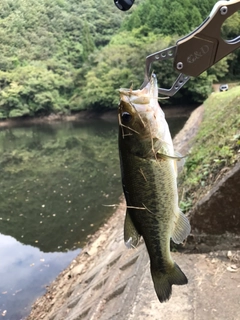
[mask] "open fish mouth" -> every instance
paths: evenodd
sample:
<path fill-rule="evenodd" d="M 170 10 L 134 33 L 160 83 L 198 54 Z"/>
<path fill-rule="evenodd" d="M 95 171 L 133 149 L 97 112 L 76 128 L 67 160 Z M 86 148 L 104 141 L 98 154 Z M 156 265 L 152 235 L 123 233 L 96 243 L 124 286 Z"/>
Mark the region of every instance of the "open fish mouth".
<path fill-rule="evenodd" d="M 152 98 L 153 99 L 157 99 L 158 101 L 158 84 L 156 74 L 152 73 L 150 80 L 147 84 L 143 89 L 133 90 L 132 87 L 129 89 L 125 88 L 121 88 L 119 89 L 120 97 L 121 100 L 126 102 L 130 102 L 130 103 L 139 105 L 144 104 L 142 105 L 150 104 Z"/>
<path fill-rule="evenodd" d="M 148 139 L 152 141 L 152 140 L 158 136 L 159 129 L 164 120 L 165 116 L 162 110 L 159 105 L 158 100 L 158 84 L 156 75 L 153 72 L 149 81 L 146 86 L 142 89 L 135 90 L 131 87 L 130 89 L 123 88 L 119 89 L 120 97 L 120 101 L 118 113 L 119 124 L 122 128 L 122 132 L 126 135 L 127 134 L 131 134 L 138 133 L 138 139 L 144 140 Z"/>

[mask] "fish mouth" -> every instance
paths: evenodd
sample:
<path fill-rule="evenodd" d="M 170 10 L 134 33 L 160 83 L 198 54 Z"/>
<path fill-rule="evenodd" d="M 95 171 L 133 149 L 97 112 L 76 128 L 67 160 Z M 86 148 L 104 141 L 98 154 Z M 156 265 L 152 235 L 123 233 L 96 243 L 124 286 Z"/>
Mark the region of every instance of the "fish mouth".
<path fill-rule="evenodd" d="M 132 87 L 128 89 L 123 88 L 119 89 L 120 97 L 120 102 L 118 110 L 118 116 L 119 124 L 122 128 L 122 132 L 123 136 L 137 134 L 138 138 L 137 139 L 145 140 L 152 139 L 155 135 L 158 127 L 157 124 L 157 115 L 161 111 L 157 110 L 160 109 L 158 102 L 158 87 L 156 74 L 152 73 L 148 83 L 143 89 L 133 90 Z"/>
<path fill-rule="evenodd" d="M 152 73 L 148 83 L 147 84 L 143 89 L 133 90 L 132 87 L 130 89 L 122 88 L 119 89 L 120 97 L 121 100 L 125 102 L 130 103 L 134 105 L 145 105 L 150 103 L 151 99 L 158 99 L 158 86 L 156 74 Z"/>
<path fill-rule="evenodd" d="M 130 114 L 132 118 L 136 118 L 132 122 L 136 123 L 139 119 L 141 123 L 141 127 L 145 127 L 147 123 L 152 122 L 151 117 L 155 118 L 156 109 L 160 108 L 158 102 L 158 84 L 156 74 L 152 73 L 148 83 L 143 89 L 133 90 L 132 86 L 130 89 L 122 88 L 119 89 L 120 97 L 119 112 L 119 116 L 126 115 L 126 113 Z M 130 119 L 130 117 L 127 118 Z"/>

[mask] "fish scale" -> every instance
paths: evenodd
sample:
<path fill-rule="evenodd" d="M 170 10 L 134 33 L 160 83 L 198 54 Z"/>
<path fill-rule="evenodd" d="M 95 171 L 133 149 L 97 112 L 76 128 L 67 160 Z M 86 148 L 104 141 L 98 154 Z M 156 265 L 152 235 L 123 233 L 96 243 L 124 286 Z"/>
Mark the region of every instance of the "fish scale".
<path fill-rule="evenodd" d="M 174 154 L 172 141 L 168 126 L 163 112 L 158 103 L 157 79 L 153 74 L 151 80 L 142 90 L 120 89 L 119 120 L 119 150 L 123 188 L 127 205 L 127 209 L 124 226 L 124 240 L 128 247 L 136 247 L 142 235 L 149 255 L 151 273 L 156 293 L 160 302 L 164 302 L 170 298 L 173 284 L 181 285 L 187 283 L 187 278 L 171 257 L 170 250 L 170 237 L 178 244 L 183 241 L 190 232 L 190 226 L 188 220 L 181 212 L 178 206 L 177 177 L 175 161 L 179 157 Z"/>
<path fill-rule="evenodd" d="M 124 191 L 126 197 L 127 205 L 135 207 L 146 207 L 146 210 L 134 209 L 129 209 L 128 211 L 139 234 L 143 236 L 151 259 L 151 256 L 158 257 L 158 254 L 166 256 L 170 249 L 170 243 L 168 240 L 160 243 L 159 234 L 170 233 L 173 227 L 168 222 L 174 212 L 174 202 L 171 200 L 174 199 L 174 184 L 171 183 L 171 179 L 167 179 L 165 173 L 168 169 L 169 165 L 168 161 L 164 160 L 161 161 L 161 165 L 155 160 L 150 161 L 132 156 L 127 155 L 128 159 L 121 159 L 125 163 L 124 172 L 127 172 L 123 179 L 125 184 Z M 163 262 L 162 259 L 157 263 L 154 258 L 150 263 L 159 269 Z M 158 247 L 157 251 L 153 248 L 152 243 L 153 241 L 158 243 Z M 161 185 L 163 190 L 168 189 L 168 193 L 163 191 L 159 193 L 159 187 Z M 152 228 L 157 228 L 157 232 L 152 232 Z M 145 177 L 139 172 L 140 168 L 143 172 Z M 173 261 L 171 259 L 169 264 L 173 265 Z M 166 205 L 171 202 L 171 206 Z M 142 224 L 143 218 L 145 223 Z M 135 163 L 134 167 L 131 163 Z"/>

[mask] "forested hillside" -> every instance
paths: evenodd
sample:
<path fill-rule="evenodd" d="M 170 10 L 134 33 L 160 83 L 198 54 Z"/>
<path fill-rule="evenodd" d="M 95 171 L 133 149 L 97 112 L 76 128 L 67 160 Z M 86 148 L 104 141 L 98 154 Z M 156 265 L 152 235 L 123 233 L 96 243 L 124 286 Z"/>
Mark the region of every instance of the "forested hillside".
<path fill-rule="evenodd" d="M 52 112 L 66 112 L 70 111 L 69 102 L 75 91 L 76 72 L 81 68 L 88 57 L 96 48 L 100 48 L 108 43 L 112 34 L 118 31 L 124 15 L 117 11 L 111 0 L 104 0 L 99 7 L 98 2 L 89 0 L 80 1 L 74 0 L 1 0 L 0 5 L 0 85 L 1 89 L 0 96 L 0 118 L 26 115 L 45 114 Z"/>
<path fill-rule="evenodd" d="M 132 85 L 137 89 L 143 80 L 144 64 L 145 56 L 175 43 L 176 39 L 197 27 L 209 13 L 215 1 L 199 0 L 172 1 L 168 0 L 138 0 L 131 11 L 125 13 L 118 10 L 114 5 L 112 0 L 102 1 L 100 6 L 98 1 L 88 0 L 0 0 L 0 118 L 49 114 L 54 112 L 67 113 L 84 109 L 116 108 L 118 101 L 118 95 L 116 89 Z M 177 96 L 178 101 L 201 102 L 210 93 L 212 81 L 226 77 L 240 77 L 240 56 L 239 52 L 229 56 L 209 71 L 204 73 L 198 78 L 191 81 Z M 155 69 L 158 75 L 160 86 L 170 87 L 175 77 L 171 63 L 157 65 Z M 237 14 L 226 22 L 223 32 L 225 37 L 240 34 L 240 14 Z"/>

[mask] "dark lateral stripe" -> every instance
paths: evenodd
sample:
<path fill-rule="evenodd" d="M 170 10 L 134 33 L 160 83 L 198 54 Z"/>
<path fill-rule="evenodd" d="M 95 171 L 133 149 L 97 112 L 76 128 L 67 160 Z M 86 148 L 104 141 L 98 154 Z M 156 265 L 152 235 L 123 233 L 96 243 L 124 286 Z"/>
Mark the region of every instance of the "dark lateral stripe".
<path fill-rule="evenodd" d="M 151 263 L 152 268 L 159 272 L 164 273 L 166 273 L 166 267 L 164 257 L 162 254 L 161 244 L 160 239 L 158 223 L 157 219 L 153 219 L 155 223 L 150 224 L 152 225 L 147 225 L 142 231 L 142 235 L 144 239 L 149 255 Z"/>

